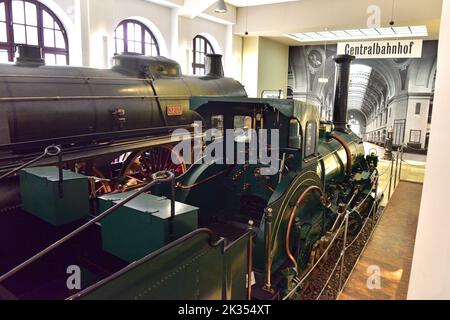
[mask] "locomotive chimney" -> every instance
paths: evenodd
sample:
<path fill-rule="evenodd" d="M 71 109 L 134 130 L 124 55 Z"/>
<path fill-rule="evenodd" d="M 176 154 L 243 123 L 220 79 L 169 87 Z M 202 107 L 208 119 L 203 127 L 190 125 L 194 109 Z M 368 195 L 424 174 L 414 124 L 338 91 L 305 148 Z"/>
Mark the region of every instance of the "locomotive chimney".
<path fill-rule="evenodd" d="M 16 65 L 37 66 L 45 65 L 45 61 L 43 58 L 43 52 L 41 47 L 28 45 L 24 44 L 19 44 L 21 45 L 17 45 L 17 49 L 18 55 L 16 59 Z"/>
<path fill-rule="evenodd" d="M 206 76 L 213 77 L 224 77 L 224 72 L 222 62 L 222 55 L 218 54 L 207 54 L 206 57 L 205 65 L 206 69 Z"/>
<path fill-rule="evenodd" d="M 350 79 L 350 70 L 351 64 L 355 57 L 348 55 L 339 55 L 334 58 L 334 60 L 336 63 L 336 79 L 335 96 L 333 116 L 333 122 L 336 130 L 341 131 L 345 131 L 347 128 L 347 119 L 348 99 Z"/>

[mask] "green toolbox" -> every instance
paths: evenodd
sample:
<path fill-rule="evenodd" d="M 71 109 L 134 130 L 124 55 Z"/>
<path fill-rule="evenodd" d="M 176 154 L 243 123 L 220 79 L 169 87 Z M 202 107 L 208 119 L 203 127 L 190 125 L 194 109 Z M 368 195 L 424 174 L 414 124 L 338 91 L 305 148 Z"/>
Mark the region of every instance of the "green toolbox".
<path fill-rule="evenodd" d="M 62 180 L 60 185 L 59 170 L 57 167 L 24 168 L 20 173 L 20 187 L 23 210 L 38 217 L 55 226 L 60 226 L 80 220 L 88 217 L 90 212 L 89 195 L 89 184 L 88 177 L 71 171 L 63 170 Z"/>
<path fill-rule="evenodd" d="M 198 225 L 198 208 L 178 202 L 175 203 L 175 217 L 171 218 L 171 202 L 168 198 L 159 197 L 147 194 L 141 194 L 133 200 L 129 202 L 111 214 L 101 221 L 102 238 L 104 250 L 128 262 L 134 262 L 161 248 L 170 242 L 170 230 L 173 229 L 173 239 L 179 238 L 197 229 Z M 106 195 L 99 198 L 99 204 L 100 212 L 103 212 L 122 201 L 134 192 L 125 192 L 125 193 Z"/>

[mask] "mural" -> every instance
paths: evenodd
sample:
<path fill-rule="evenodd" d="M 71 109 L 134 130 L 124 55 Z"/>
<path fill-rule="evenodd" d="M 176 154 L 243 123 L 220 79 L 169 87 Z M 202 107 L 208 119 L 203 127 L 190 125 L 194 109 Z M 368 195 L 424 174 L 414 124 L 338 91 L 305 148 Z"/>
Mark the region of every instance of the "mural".
<path fill-rule="evenodd" d="M 349 123 L 353 130 L 369 142 L 384 145 L 388 132 L 393 131 L 394 145 L 406 144 L 410 149 L 424 152 L 427 148 L 430 134 L 429 127 L 432 115 L 438 45 L 437 41 L 424 41 L 422 59 L 361 59 L 355 60 L 352 66 L 350 80 L 349 105 Z M 326 121 L 331 120 L 334 94 L 335 68 L 333 58 L 336 54 L 337 46 L 314 45 L 290 47 L 289 68 L 289 84 L 288 93 L 290 97 L 320 106 L 322 119 Z"/>

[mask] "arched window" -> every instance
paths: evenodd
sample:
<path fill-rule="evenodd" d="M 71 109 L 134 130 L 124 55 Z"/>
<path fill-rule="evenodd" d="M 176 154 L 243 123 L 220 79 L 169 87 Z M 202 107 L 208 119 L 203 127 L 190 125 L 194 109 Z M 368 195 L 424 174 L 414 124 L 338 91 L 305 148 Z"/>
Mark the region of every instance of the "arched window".
<path fill-rule="evenodd" d="M 50 65 L 69 65 L 68 43 L 67 34 L 61 22 L 58 18 L 51 10 L 41 3 L 35 0 L 0 0 L 0 62 L 14 61 L 16 44 L 25 44 L 42 47 L 46 63 Z"/>
<path fill-rule="evenodd" d="M 142 23 L 136 20 L 132 20 L 128 19 L 121 22 L 116 29 L 114 37 L 115 41 L 115 54 L 126 53 L 135 53 L 150 56 L 159 56 L 160 54 L 159 46 L 155 37 L 149 28 Z"/>
<path fill-rule="evenodd" d="M 198 34 L 193 40 L 193 62 L 192 66 L 194 75 L 205 75 L 205 60 L 206 54 L 215 54 L 214 50 L 210 42 L 204 37 Z"/>

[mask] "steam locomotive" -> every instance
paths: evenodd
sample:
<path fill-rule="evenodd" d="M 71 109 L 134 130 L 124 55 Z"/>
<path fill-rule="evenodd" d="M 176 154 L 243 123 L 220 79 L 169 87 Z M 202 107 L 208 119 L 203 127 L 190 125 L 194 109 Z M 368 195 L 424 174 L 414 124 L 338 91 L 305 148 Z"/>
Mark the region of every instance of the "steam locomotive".
<path fill-rule="evenodd" d="M 247 97 L 244 87 L 239 82 L 224 77 L 220 55 L 207 55 L 207 75 L 203 77 L 182 76 L 179 64 L 166 58 L 123 54 L 115 57 L 112 70 L 45 66 L 38 48 L 21 46 L 16 65 L 0 65 L 0 299 L 280 299 L 293 290 L 300 294 L 295 282 L 311 270 L 327 241 L 336 234 L 336 226 L 351 209 L 349 232 L 355 234 L 359 232 L 370 207 L 376 200 L 377 160 L 375 156 L 366 157 L 362 140 L 347 128 L 347 102 L 350 64 L 353 56 L 336 56 L 337 71 L 334 123 L 320 123 L 319 108 L 294 100 L 254 99 Z M 269 133 L 267 153 L 275 159 L 278 170 L 270 175 L 262 174 L 269 163 L 249 159 L 253 139 L 260 141 L 263 129 Z M 231 147 L 233 157 L 216 151 L 213 162 L 192 156 L 197 151 L 204 151 L 218 140 Z M 214 129 L 218 135 L 213 139 L 199 139 L 199 129 Z M 180 140 L 192 147 L 190 152 L 176 152 Z M 244 163 L 235 162 L 238 153 L 244 154 Z M 277 130 L 276 142 L 270 133 Z M 224 133 L 228 129 L 234 132 L 231 136 Z M 181 129 L 183 136 L 174 135 Z"/>

